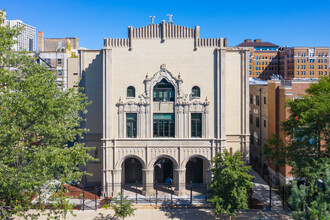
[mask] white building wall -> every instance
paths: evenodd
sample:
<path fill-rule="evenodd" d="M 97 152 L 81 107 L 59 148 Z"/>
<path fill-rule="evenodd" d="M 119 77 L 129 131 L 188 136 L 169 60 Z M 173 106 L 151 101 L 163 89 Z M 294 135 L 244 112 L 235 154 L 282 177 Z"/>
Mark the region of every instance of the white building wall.
<path fill-rule="evenodd" d="M 13 49 L 17 51 L 21 50 L 30 51 L 36 51 L 36 28 L 30 25 L 26 24 L 19 20 L 7 20 L 7 24 L 11 27 L 13 27 L 15 26 L 19 28 L 23 27 L 25 29 L 21 31 L 17 39 L 18 42 L 14 45 Z"/>

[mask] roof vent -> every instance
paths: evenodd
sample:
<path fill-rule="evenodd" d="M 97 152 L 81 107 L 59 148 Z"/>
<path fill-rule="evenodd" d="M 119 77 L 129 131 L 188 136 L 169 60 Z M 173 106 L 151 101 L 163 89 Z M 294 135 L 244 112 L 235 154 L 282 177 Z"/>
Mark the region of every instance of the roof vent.
<path fill-rule="evenodd" d="M 245 39 L 244 42 L 251 42 L 251 39 Z"/>
<path fill-rule="evenodd" d="M 254 42 L 261 42 L 261 39 L 255 39 Z"/>

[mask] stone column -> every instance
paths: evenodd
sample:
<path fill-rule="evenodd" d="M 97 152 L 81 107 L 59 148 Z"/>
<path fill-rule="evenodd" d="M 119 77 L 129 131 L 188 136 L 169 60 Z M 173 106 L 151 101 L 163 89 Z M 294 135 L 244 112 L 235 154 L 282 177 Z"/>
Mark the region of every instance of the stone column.
<path fill-rule="evenodd" d="M 173 171 L 175 171 L 174 175 L 175 175 L 174 181 L 175 189 L 175 194 L 180 196 L 185 194 L 185 177 L 186 169 L 176 169 Z"/>
<path fill-rule="evenodd" d="M 184 106 L 183 113 L 184 122 L 183 123 L 184 136 L 182 137 L 187 138 L 189 137 L 189 120 L 188 122 L 189 118 L 189 107 L 186 103 Z"/>
<path fill-rule="evenodd" d="M 207 174 L 206 179 L 206 188 L 209 189 L 211 182 L 212 178 L 212 174 L 210 169 L 207 169 L 206 172 L 206 176 Z"/>
<path fill-rule="evenodd" d="M 121 174 L 122 170 L 120 169 L 114 170 L 116 169 L 112 170 L 113 176 L 113 196 L 117 196 L 121 191 Z"/>
<path fill-rule="evenodd" d="M 153 178 L 154 180 L 153 176 L 154 170 L 152 169 L 142 169 L 143 175 L 143 195 L 151 195 L 154 189 L 153 188 Z"/>
<path fill-rule="evenodd" d="M 121 104 L 118 108 L 118 128 L 119 138 L 121 138 L 125 137 L 124 132 L 124 124 L 125 126 L 124 117 L 124 106 L 122 105 Z"/>

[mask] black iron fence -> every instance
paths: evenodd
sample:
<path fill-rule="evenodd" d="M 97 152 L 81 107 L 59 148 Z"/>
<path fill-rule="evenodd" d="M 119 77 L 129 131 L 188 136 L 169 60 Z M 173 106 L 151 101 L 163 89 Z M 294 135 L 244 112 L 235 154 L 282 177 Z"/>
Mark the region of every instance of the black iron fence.
<path fill-rule="evenodd" d="M 96 210 L 102 207 L 106 204 L 110 205 L 113 201 L 112 199 L 115 197 L 119 198 L 119 193 L 131 200 L 134 204 L 155 205 L 211 205 L 208 201 L 208 184 L 204 183 L 191 183 L 178 185 L 172 184 L 157 183 L 151 184 L 142 184 L 137 182 L 135 183 L 125 184 L 121 183 L 117 184 L 110 184 L 105 187 L 81 187 L 66 185 L 66 195 L 71 199 L 70 203 L 73 204 L 75 209 L 84 210 Z M 249 192 L 250 196 L 248 202 L 250 209 L 266 209 L 270 210 L 275 209 L 287 209 L 286 196 L 286 187 L 276 188 L 270 187 L 266 189 L 251 189 Z"/>

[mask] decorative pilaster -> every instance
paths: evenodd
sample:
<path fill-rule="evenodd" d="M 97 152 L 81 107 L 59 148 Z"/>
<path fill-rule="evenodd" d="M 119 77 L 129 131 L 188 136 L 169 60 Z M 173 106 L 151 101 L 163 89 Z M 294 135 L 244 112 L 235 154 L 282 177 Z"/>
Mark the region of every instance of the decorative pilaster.
<path fill-rule="evenodd" d="M 174 181 L 175 189 L 175 194 L 181 196 L 179 195 L 183 195 L 185 190 L 185 177 L 186 169 L 175 169 L 174 175 L 175 175 Z"/>
<path fill-rule="evenodd" d="M 112 170 L 113 180 L 113 196 L 117 196 L 121 191 L 121 174 L 122 170 L 120 169 L 114 170 L 116 169 Z"/>
<path fill-rule="evenodd" d="M 154 189 L 153 188 L 153 169 L 142 169 L 143 179 L 143 195 L 151 195 Z"/>

